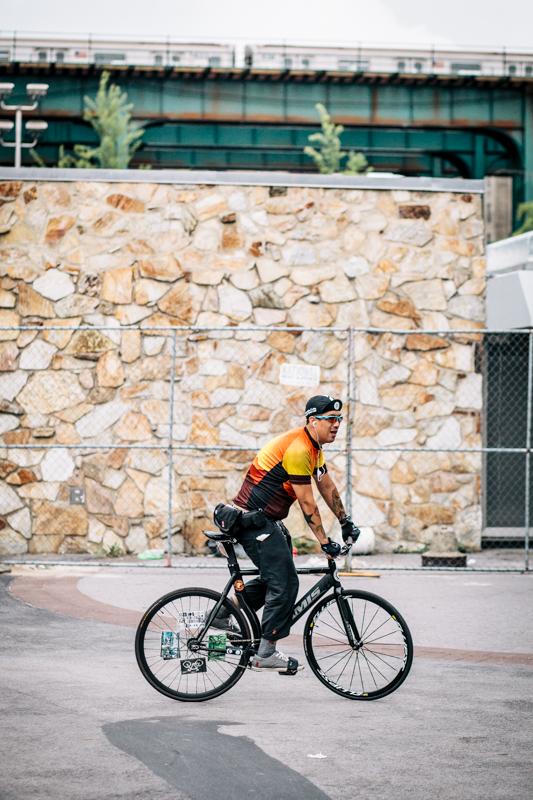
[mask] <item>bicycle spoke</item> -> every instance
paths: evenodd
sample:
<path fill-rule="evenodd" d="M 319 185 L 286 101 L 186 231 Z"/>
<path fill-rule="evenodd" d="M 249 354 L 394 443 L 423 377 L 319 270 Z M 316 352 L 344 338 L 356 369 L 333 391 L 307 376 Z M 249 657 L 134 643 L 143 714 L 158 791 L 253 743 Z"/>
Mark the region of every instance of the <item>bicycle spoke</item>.
<path fill-rule="evenodd" d="M 375 617 L 376 617 L 380 610 L 379 606 L 375 612 L 372 618 L 368 623 L 366 628 L 362 631 L 360 635 L 361 639 L 362 640 L 366 634 L 366 632 L 368 628 L 372 623 Z"/>
<path fill-rule="evenodd" d="M 378 654 L 373 651 L 370 651 L 372 655 L 377 657 L 381 662 L 391 669 L 395 669 L 395 667 L 380 657 L 380 654 Z M 392 656 L 392 658 L 398 658 L 400 657 Z M 362 648 L 363 651 L 365 651 L 365 648 Z"/>
<path fill-rule="evenodd" d="M 338 628 L 338 632 L 342 634 L 343 633 L 345 632 L 344 629 L 333 615 L 329 609 L 328 610 L 329 615 Z M 322 620 L 322 624 L 328 624 L 323 620 Z"/>
<path fill-rule="evenodd" d="M 348 641 L 342 641 L 337 639 L 333 639 L 333 638 L 324 634 L 320 631 L 318 634 L 321 638 L 326 639 L 331 642 L 342 645 L 346 645 Z M 325 646 L 332 646 L 330 645 L 322 645 Z"/>
<path fill-rule="evenodd" d="M 339 682 L 345 670 L 349 663 L 350 659 L 348 658 L 339 676 L 338 675 L 338 680 Z M 352 650 L 350 653 L 350 657 L 353 653 L 353 652 Z"/>
<path fill-rule="evenodd" d="M 332 653 L 329 655 L 320 657 L 320 661 L 324 661 L 329 658 L 332 658 L 338 655 L 339 654 L 337 650 L 336 652 Z M 353 652 L 351 648 L 347 649 L 343 652 Z"/>
<path fill-rule="evenodd" d="M 396 656 L 388 653 L 384 653 L 374 650 L 367 650 L 368 649 L 364 647 L 361 649 L 365 650 L 373 655 L 376 655 L 377 657 L 381 656 L 385 656 L 388 658 L 390 658 L 403 661 L 405 659 L 404 658 L 400 656 Z M 400 644 L 396 646 L 400 647 Z"/>
<path fill-rule="evenodd" d="M 365 644 L 367 644 L 379 641 L 379 640 L 387 637 L 392 635 L 400 633 L 399 630 L 394 630 L 390 632 L 385 634 L 384 634 L 376 639 L 371 640 L 367 640 L 366 639 Z M 389 643 L 381 643 L 385 646 Z"/>
<path fill-rule="evenodd" d="M 372 636 L 391 620 L 390 619 L 386 619 L 376 628 L 370 633 L 368 634 L 367 635 L 365 631 L 365 635 Z M 384 634 L 387 635 L 391 635 L 389 634 Z M 392 633 L 396 631 L 391 632 Z M 364 636 L 360 637 L 363 638 L 363 637 Z"/>
<path fill-rule="evenodd" d="M 377 683 L 375 681 L 372 670 L 372 665 L 378 674 L 379 673 L 384 680 L 386 680 L 385 676 L 384 676 L 376 666 L 376 665 L 371 662 L 362 650 L 361 654 L 364 659 L 365 659 L 374 681 L 376 683 L 376 687 L 377 687 Z"/>
<path fill-rule="evenodd" d="M 337 632 L 336 629 L 323 620 L 321 620 L 319 625 L 323 625 L 329 628 L 335 632 Z M 338 632 L 345 635 L 345 631 L 340 629 L 339 630 Z"/>
<path fill-rule="evenodd" d="M 334 657 L 340 653 L 338 652 L 348 652 L 352 651 L 352 647 L 349 647 L 344 649 L 344 651 L 335 650 L 334 652 L 326 656 L 321 656 L 321 660 Z"/>
<path fill-rule="evenodd" d="M 365 602 L 363 609 L 363 616 L 361 624 L 361 630 L 364 630 L 364 623 L 365 619 L 366 611 L 367 604 Z M 352 615 L 353 613 L 353 602 L 352 604 Z"/>
<path fill-rule="evenodd" d="M 351 689 L 352 684 L 353 686 L 353 681 L 357 664 L 357 657 L 354 662 L 354 666 L 352 672 L 352 674 L 349 685 Z"/>
<path fill-rule="evenodd" d="M 347 656 L 345 655 L 344 655 L 334 664 L 329 666 L 329 669 L 332 670 L 333 670 L 338 663 L 344 658 Z"/>

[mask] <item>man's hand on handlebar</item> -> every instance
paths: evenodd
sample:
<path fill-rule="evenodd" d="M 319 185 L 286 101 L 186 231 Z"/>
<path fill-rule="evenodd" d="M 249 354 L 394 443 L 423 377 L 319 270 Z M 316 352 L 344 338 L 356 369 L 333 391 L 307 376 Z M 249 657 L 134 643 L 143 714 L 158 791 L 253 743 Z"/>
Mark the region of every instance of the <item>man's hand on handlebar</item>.
<path fill-rule="evenodd" d="M 329 558 L 334 559 L 341 554 L 341 545 L 335 542 L 332 542 L 329 537 L 326 543 L 321 544 L 321 549 Z"/>
<path fill-rule="evenodd" d="M 342 536 L 345 543 L 355 543 L 360 535 L 360 531 L 353 523 L 351 516 L 347 515 L 341 525 Z"/>

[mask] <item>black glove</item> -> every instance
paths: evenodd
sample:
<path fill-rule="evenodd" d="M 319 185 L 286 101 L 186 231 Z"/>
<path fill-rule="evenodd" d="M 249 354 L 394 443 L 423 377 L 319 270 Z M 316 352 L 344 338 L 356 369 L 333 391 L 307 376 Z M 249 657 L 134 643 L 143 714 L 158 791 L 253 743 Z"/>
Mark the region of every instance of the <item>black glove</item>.
<path fill-rule="evenodd" d="M 326 553 L 329 557 L 336 558 L 340 554 L 341 550 L 341 546 L 337 543 L 332 541 L 328 537 L 328 541 L 326 544 L 322 544 L 321 547 L 322 551 Z"/>
<path fill-rule="evenodd" d="M 355 543 L 360 534 L 360 530 L 353 524 L 351 517 L 347 515 L 344 521 L 341 525 L 342 536 L 344 542 L 347 542 L 348 538 L 352 538 L 353 543 Z"/>

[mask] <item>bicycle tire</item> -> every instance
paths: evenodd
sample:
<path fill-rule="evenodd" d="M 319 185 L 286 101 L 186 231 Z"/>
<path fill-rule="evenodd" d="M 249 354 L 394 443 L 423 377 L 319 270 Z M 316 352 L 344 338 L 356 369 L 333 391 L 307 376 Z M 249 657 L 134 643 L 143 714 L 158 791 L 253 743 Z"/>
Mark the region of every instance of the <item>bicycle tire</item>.
<path fill-rule="evenodd" d="M 309 665 L 318 679 L 331 690 L 346 698 L 368 701 L 383 698 L 397 689 L 406 678 L 411 668 L 413 656 L 413 646 L 411 634 L 403 618 L 391 604 L 374 594 L 356 590 L 344 590 L 343 595 L 349 604 L 361 637 L 359 649 L 354 649 L 349 642 L 340 613 L 336 595 L 328 595 L 314 607 L 306 621 L 304 632 L 304 648 Z"/>
<path fill-rule="evenodd" d="M 251 641 L 248 623 L 241 610 L 226 598 L 224 605 L 231 613 L 239 630 L 240 641 L 230 642 L 227 638 L 223 646 L 219 640 L 213 644 L 213 636 L 224 636 L 222 631 L 211 628 L 199 650 L 190 650 L 189 645 L 194 639 L 193 634 L 201 628 L 201 617 L 211 610 L 221 597 L 220 593 L 206 589 L 194 587 L 171 592 L 157 600 L 145 613 L 137 629 L 135 648 L 137 662 L 142 673 L 153 688 L 170 698 L 186 702 L 199 702 L 215 698 L 232 688 L 242 676 L 247 665 Z"/>

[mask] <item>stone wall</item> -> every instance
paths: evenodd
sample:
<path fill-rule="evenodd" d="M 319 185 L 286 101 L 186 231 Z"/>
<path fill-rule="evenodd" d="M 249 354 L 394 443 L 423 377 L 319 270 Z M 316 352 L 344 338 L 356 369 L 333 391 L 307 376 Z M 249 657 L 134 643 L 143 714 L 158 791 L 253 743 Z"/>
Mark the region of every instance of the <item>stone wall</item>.
<path fill-rule="evenodd" d="M 234 495 L 257 447 L 289 426 L 300 425 L 305 398 L 316 391 L 278 384 L 283 362 L 317 364 L 321 367 L 320 391 L 346 397 L 346 334 L 327 330 L 334 327 L 394 329 L 405 333 L 358 333 L 355 342 L 357 389 L 354 436 L 354 518 L 374 527 L 381 550 L 417 550 L 426 544 L 478 546 L 480 530 L 480 459 L 477 454 L 424 452 L 423 448 L 475 447 L 480 444 L 481 380 L 475 364 L 476 328 L 483 328 L 485 292 L 481 200 L 478 195 L 394 190 L 262 187 L 14 181 L 0 184 L 0 324 L 13 330 L 0 332 L 0 526 L 0 552 L 77 552 L 114 544 L 130 551 L 161 546 L 166 532 L 168 454 L 161 447 L 168 442 L 172 338 L 166 328 L 177 325 L 219 326 L 220 332 L 180 331 L 177 338 L 173 442 L 192 449 L 174 452 L 172 512 L 174 550 L 200 547 L 213 505 Z M 345 455 L 337 452 L 327 460 L 336 479 L 344 487 Z M 85 505 L 69 505 L 69 487 L 85 487 Z M 290 512 L 294 534 L 307 535 L 299 514 Z M 18 331 L 19 325 L 52 325 L 54 330 Z M 276 326 L 323 329 L 313 332 L 275 331 Z M 420 448 L 403 454 L 385 449 L 396 446 Z M 250 324 L 270 328 L 262 331 L 241 330 Z M 218 445 L 242 450 L 200 450 Z M 57 444 L 77 445 L 63 451 Z"/>

